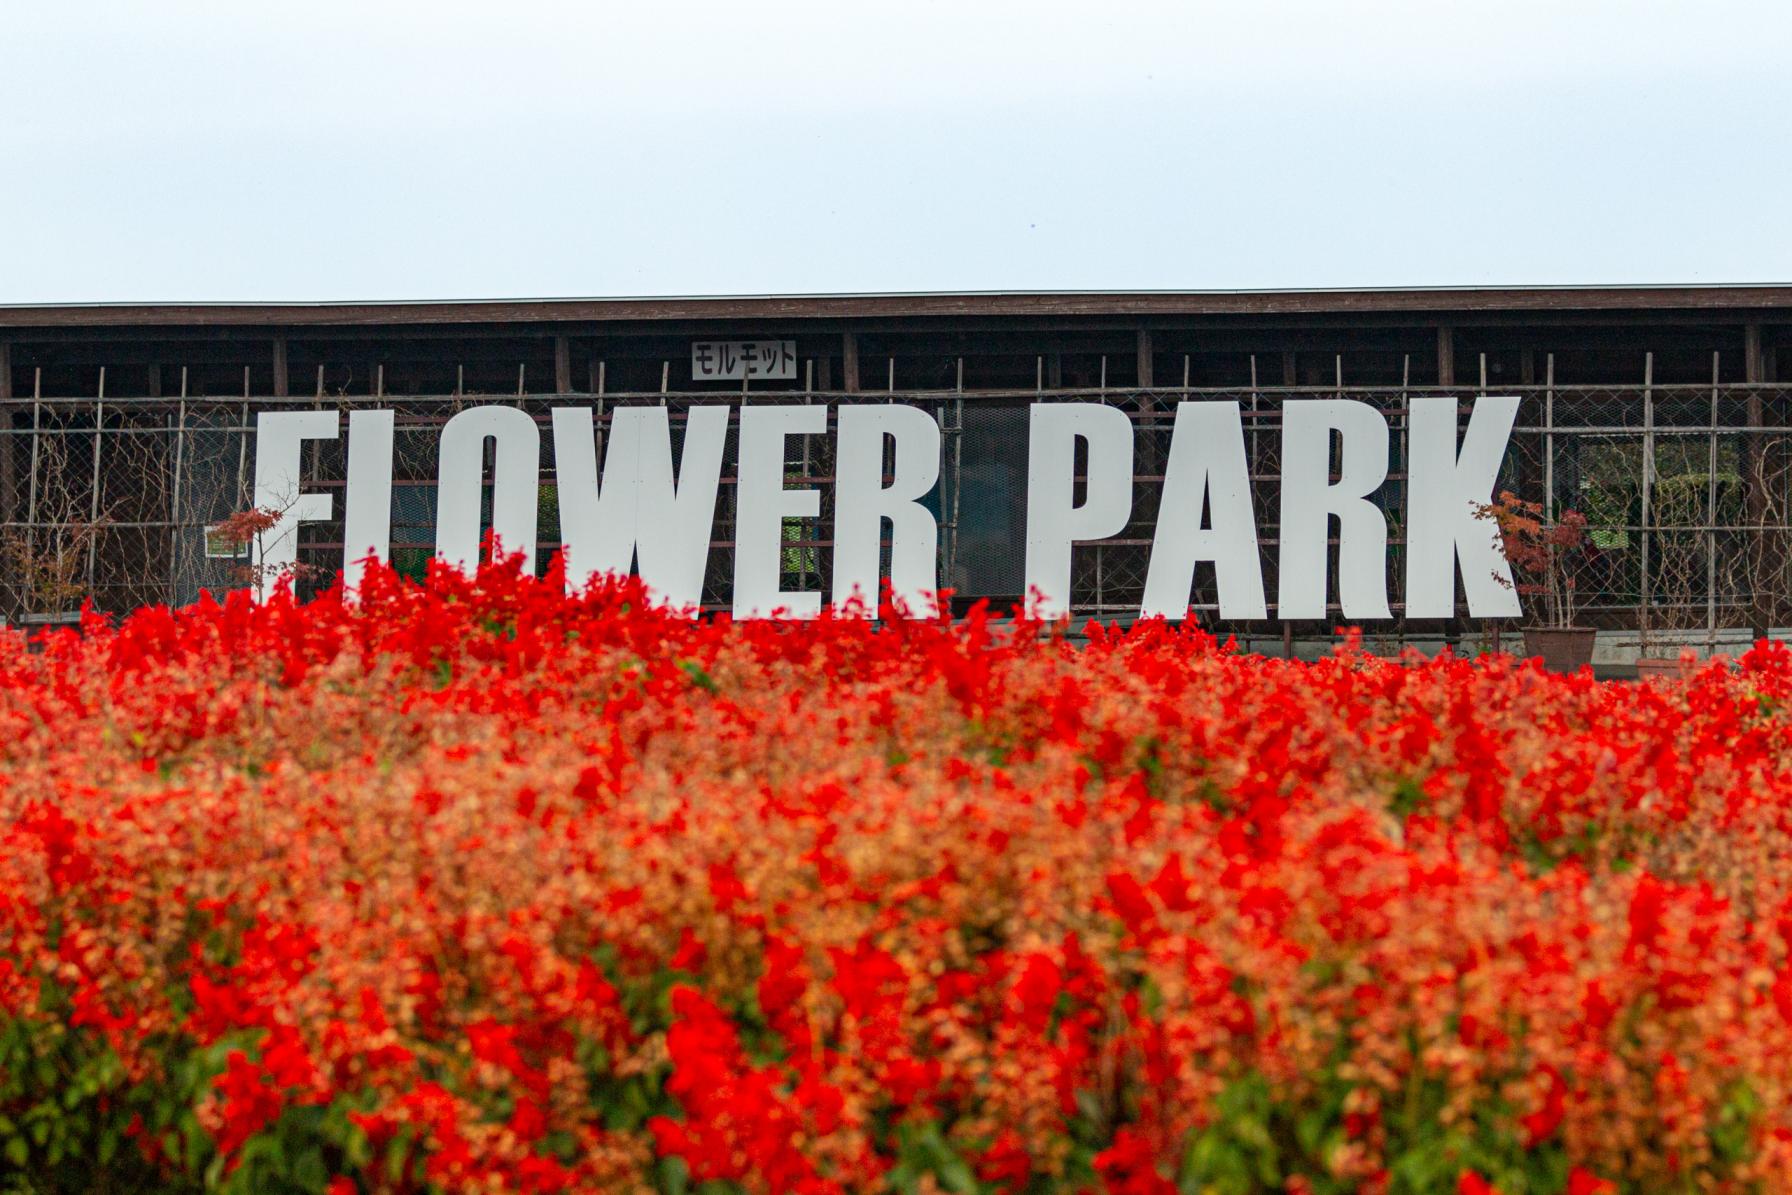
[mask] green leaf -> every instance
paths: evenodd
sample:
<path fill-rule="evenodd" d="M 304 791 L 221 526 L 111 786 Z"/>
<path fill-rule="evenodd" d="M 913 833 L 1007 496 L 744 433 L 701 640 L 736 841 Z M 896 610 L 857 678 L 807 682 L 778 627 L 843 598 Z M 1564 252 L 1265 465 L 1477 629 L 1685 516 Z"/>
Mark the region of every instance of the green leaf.
<path fill-rule="evenodd" d="M 677 665 L 687 676 L 694 686 L 712 694 L 719 691 L 719 687 L 715 681 L 700 665 L 693 661 L 681 660 Z"/>
<path fill-rule="evenodd" d="M 657 1188 L 666 1195 L 685 1195 L 689 1187 L 689 1170 L 684 1158 L 673 1156 L 661 1158 L 657 1168 Z"/>

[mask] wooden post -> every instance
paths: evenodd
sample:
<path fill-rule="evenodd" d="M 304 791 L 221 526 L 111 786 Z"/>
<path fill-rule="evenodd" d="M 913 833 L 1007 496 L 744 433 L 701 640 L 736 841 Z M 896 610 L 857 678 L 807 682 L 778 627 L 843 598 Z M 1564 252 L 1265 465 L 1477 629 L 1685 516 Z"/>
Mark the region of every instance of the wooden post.
<path fill-rule="evenodd" d="M 97 535 L 94 530 L 99 521 L 101 501 L 103 424 L 105 411 L 106 367 L 101 365 L 99 374 L 97 398 L 95 410 L 95 422 L 88 539 L 88 548 L 85 581 L 89 598 L 93 597 L 93 590 L 96 584 L 97 550 Z"/>
<path fill-rule="evenodd" d="M 1653 352 L 1645 353 L 1644 373 L 1642 465 L 1640 481 L 1639 579 L 1639 652 L 1652 650 L 1652 644 L 1645 642 L 1654 630 L 1652 603 L 1651 550 L 1652 546 L 1651 529 L 1653 510 L 1653 493 L 1656 471 L 1656 446 L 1653 383 Z"/>
<path fill-rule="evenodd" d="M 1751 601 L 1750 610 L 1752 638 L 1765 639 L 1771 619 L 1766 589 L 1771 585 L 1774 572 L 1769 555 L 1767 460 L 1763 398 L 1759 390 L 1750 388 L 1746 401 L 1746 421 L 1750 430 L 1744 439 L 1744 489 L 1745 519 L 1755 538 L 1749 548 Z M 1755 387 L 1766 379 L 1760 324 L 1751 323 L 1744 327 L 1744 361 L 1745 381 Z"/>
<path fill-rule="evenodd" d="M 555 354 L 555 390 L 557 394 L 566 394 L 572 392 L 572 375 L 570 346 L 567 336 L 555 336 L 554 346 Z"/>
<path fill-rule="evenodd" d="M 843 387 L 847 393 L 857 393 L 859 389 L 859 349 L 856 333 L 845 331 L 842 335 Z"/>
<path fill-rule="evenodd" d="M 183 383 L 175 427 L 174 464 L 170 490 L 169 541 L 170 555 L 169 602 L 178 602 L 182 596 L 177 592 L 180 572 L 180 558 L 179 545 L 181 528 L 180 517 L 181 482 L 184 465 L 184 440 L 186 429 L 187 408 L 183 369 Z"/>
<path fill-rule="evenodd" d="M 33 411 L 30 462 L 28 477 L 27 524 L 36 524 L 38 480 L 40 453 L 41 431 L 42 367 L 34 368 L 33 389 Z"/>
<path fill-rule="evenodd" d="M 11 434 L 15 424 L 14 412 L 10 408 L 0 411 L 0 450 L 0 524 L 13 522 L 17 503 L 17 484 L 15 458 L 15 437 Z M 0 341 L 0 401 L 12 399 L 11 364 L 11 347 L 9 342 Z"/>
<path fill-rule="evenodd" d="M 1544 498 L 1543 502 L 1546 521 L 1553 521 L 1555 514 L 1555 484 L 1554 479 L 1555 425 L 1554 416 L 1555 374 L 1554 353 L 1546 354 L 1545 375 L 1544 432 Z"/>
<path fill-rule="evenodd" d="M 289 396 L 288 359 L 286 338 L 280 337 L 273 341 L 272 363 L 273 381 L 273 393 L 275 397 L 283 398 Z"/>
<path fill-rule="evenodd" d="M 1150 329 L 1139 329 L 1135 338 L 1137 386 L 1141 389 L 1138 402 L 1139 432 L 1143 434 L 1142 457 L 1145 472 L 1154 474 L 1160 471 L 1159 439 L 1155 432 L 1155 404 L 1149 391 L 1154 385 L 1153 339 Z M 1105 356 L 1103 384 L 1105 389 Z"/>
<path fill-rule="evenodd" d="M 1708 656 L 1714 649 L 1717 624 L 1717 575 L 1716 568 L 1718 551 L 1717 526 L 1718 519 L 1719 419 L 1719 405 L 1721 370 L 1721 354 L 1715 349 L 1712 354 L 1707 471 L 1706 588 L 1706 651 Z"/>
<path fill-rule="evenodd" d="M 1448 387 L 1455 384 L 1453 329 L 1450 325 L 1439 325 L 1436 331 L 1438 370 L 1438 386 Z"/>

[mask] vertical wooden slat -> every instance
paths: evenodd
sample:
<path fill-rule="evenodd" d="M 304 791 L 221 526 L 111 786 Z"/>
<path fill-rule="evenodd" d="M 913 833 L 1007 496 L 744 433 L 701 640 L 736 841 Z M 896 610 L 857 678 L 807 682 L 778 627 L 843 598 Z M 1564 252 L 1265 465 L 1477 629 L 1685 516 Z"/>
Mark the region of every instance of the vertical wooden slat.
<path fill-rule="evenodd" d="M 33 404 L 31 450 L 28 483 L 27 523 L 36 524 L 41 435 L 42 366 L 34 368 L 33 389 Z"/>
<path fill-rule="evenodd" d="M 1555 493 L 1554 470 L 1555 440 L 1554 427 L 1555 372 L 1554 355 L 1552 351 L 1546 355 L 1545 373 L 1544 438 L 1544 507 L 1546 520 L 1553 521 L 1555 514 Z"/>
<path fill-rule="evenodd" d="M 180 559 L 179 546 L 181 527 L 181 483 L 184 466 L 184 442 L 186 427 L 187 407 L 184 380 L 175 429 L 174 466 L 170 495 L 170 532 L 169 536 L 170 586 L 168 599 L 171 604 L 181 601 L 184 595 L 177 592 Z"/>
<path fill-rule="evenodd" d="M 1654 627 L 1652 604 L 1652 551 L 1653 493 L 1656 470 L 1656 443 L 1653 375 L 1653 351 L 1645 353 L 1643 393 L 1643 422 L 1642 465 L 1640 481 L 1639 581 L 1639 652 L 1652 651 L 1652 643 L 1645 643 Z"/>
<path fill-rule="evenodd" d="M 96 583 L 97 545 L 97 533 L 93 530 L 99 521 L 101 504 L 103 423 L 106 382 L 106 367 L 101 365 L 99 374 L 98 395 L 96 405 L 88 535 L 88 548 L 85 581 L 89 599 L 93 597 Z"/>
<path fill-rule="evenodd" d="M 1746 398 L 1746 419 L 1749 433 L 1744 436 L 1745 478 L 1745 519 L 1756 540 L 1750 545 L 1751 567 L 1750 571 L 1752 637 L 1758 640 L 1766 636 L 1770 619 L 1763 587 L 1771 583 L 1772 569 L 1768 555 L 1766 453 L 1763 397 L 1759 391 L 1751 389 Z M 1761 326 L 1752 322 L 1744 327 L 1744 369 L 1746 383 L 1757 384 L 1764 382 Z"/>
<path fill-rule="evenodd" d="M 272 362 L 273 384 L 273 396 L 283 398 L 289 395 L 287 340 L 283 337 L 278 337 L 273 340 Z"/>
<path fill-rule="evenodd" d="M 1153 335 L 1149 329 L 1140 329 L 1136 334 L 1137 370 L 1137 384 L 1142 388 L 1154 387 Z"/>
<path fill-rule="evenodd" d="M 568 338 L 562 335 L 554 338 L 555 368 L 555 393 L 560 394 L 572 393 L 572 373 L 570 344 Z"/>
<path fill-rule="evenodd" d="M 842 336 L 843 382 L 844 392 L 857 393 L 859 389 L 859 348 L 856 333 L 846 331 Z"/>
<path fill-rule="evenodd" d="M 1437 357 L 1438 363 L 1438 385 L 1443 386 L 1455 386 L 1454 351 L 1453 327 L 1446 325 L 1439 325 L 1436 330 Z"/>
<path fill-rule="evenodd" d="M 15 519 L 17 502 L 17 483 L 15 458 L 17 449 L 16 437 L 11 434 L 15 425 L 15 412 L 8 408 L 0 412 L 0 430 L 6 433 L 0 440 L 0 523 L 11 523 Z M 0 401 L 12 399 L 11 364 L 11 344 L 0 340 Z"/>
<path fill-rule="evenodd" d="M 1717 576 L 1716 567 L 1719 548 L 1717 536 L 1718 508 L 1719 428 L 1719 387 L 1721 376 L 1721 357 L 1718 351 L 1712 352 L 1707 471 L 1706 588 L 1706 654 L 1714 650 L 1717 622 Z"/>

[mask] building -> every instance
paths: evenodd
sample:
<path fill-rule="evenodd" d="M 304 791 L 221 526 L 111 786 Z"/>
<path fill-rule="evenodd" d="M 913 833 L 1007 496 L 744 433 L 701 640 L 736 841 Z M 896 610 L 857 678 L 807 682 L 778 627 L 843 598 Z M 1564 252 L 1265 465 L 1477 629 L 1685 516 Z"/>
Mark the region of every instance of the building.
<path fill-rule="evenodd" d="M 1792 387 L 1779 385 L 1775 357 L 1792 336 L 1792 287 L 1649 287 L 1240 292 L 1001 293 L 396 303 L 0 307 L 0 614 L 51 621 L 90 598 L 103 609 L 186 600 L 240 582 L 241 550 L 206 531 L 251 503 L 255 416 L 263 410 L 388 408 L 397 412 L 391 553 L 399 567 L 417 571 L 433 552 L 436 432 L 455 410 L 493 401 L 523 408 L 545 426 L 551 408 L 575 401 L 594 407 L 599 429 L 618 407 L 665 403 L 676 426 L 692 404 L 907 402 L 930 411 L 942 427 L 941 480 L 927 500 L 940 525 L 940 577 L 960 606 L 979 597 L 1010 603 L 1021 596 L 1029 404 L 1072 399 L 1115 405 L 1131 415 L 1137 434 L 1133 520 L 1120 534 L 1075 548 L 1072 604 L 1078 613 L 1125 620 L 1138 610 L 1171 419 L 1178 402 L 1225 398 L 1241 405 L 1265 566 L 1274 571 L 1279 418 L 1287 401 L 1329 395 L 1373 404 L 1394 428 L 1393 462 L 1375 501 L 1389 513 L 1390 571 L 1401 555 L 1401 419 L 1414 396 L 1512 394 L 1522 399 L 1500 484 L 1557 512 L 1574 507 L 1590 518 L 1592 548 L 1575 559 L 1582 616 L 1603 626 L 1704 634 L 1763 630 L 1788 622 L 1792 476 Z M 826 589 L 830 572 L 828 441 L 796 437 L 786 469 L 822 489 L 821 515 L 788 526 L 782 563 L 788 589 Z M 725 606 L 731 580 L 732 478 L 723 477 L 704 601 Z M 340 566 L 343 532 L 339 517 L 303 526 L 299 556 L 324 573 Z M 341 440 L 307 446 L 306 488 L 330 493 L 344 484 Z M 1464 620 L 1404 620 L 1396 585 L 1391 636 L 1476 633 Z M 540 535 L 543 557 L 558 547 L 551 451 L 543 459 Z M 1271 638 L 1328 633 L 1327 620 L 1284 625 L 1273 621 L 1228 629 Z M 1198 572 L 1190 602 L 1215 622 L 1211 579 Z M 752 342 L 780 359 L 743 363 L 725 358 Z"/>

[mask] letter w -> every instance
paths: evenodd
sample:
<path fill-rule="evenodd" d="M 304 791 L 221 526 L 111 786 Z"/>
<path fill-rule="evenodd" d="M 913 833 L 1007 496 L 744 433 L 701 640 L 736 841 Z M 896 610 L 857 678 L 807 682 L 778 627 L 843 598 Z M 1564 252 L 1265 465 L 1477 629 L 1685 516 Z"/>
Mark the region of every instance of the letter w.
<path fill-rule="evenodd" d="M 701 406 L 688 411 L 682 458 L 675 483 L 668 411 L 663 407 L 618 408 L 612 416 L 600 492 L 591 409 L 562 407 L 552 412 L 560 518 L 568 587 L 576 592 L 600 574 L 628 575 L 638 558 L 640 579 L 666 604 L 694 612 L 701 600 L 729 413 L 726 406 Z"/>

